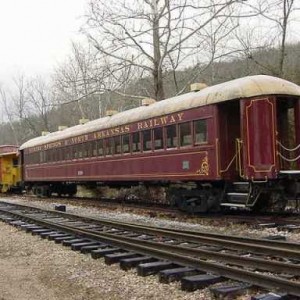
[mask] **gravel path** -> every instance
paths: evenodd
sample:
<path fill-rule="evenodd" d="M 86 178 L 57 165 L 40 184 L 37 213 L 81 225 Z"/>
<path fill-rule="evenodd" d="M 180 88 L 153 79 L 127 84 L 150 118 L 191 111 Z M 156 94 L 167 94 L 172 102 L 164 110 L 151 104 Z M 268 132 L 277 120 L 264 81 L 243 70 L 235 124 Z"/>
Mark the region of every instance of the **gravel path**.
<path fill-rule="evenodd" d="M 211 299 L 210 295 L 208 290 L 188 293 L 181 291 L 177 283 L 168 285 L 160 284 L 156 276 L 140 277 L 135 274 L 135 270 L 127 272 L 120 269 L 118 265 L 106 266 L 103 259 L 95 260 L 88 255 L 84 255 L 39 237 L 26 234 L 18 229 L 0 222 L 0 292 L 0 300 L 82 300 L 117 299 L 165 299 Z"/>

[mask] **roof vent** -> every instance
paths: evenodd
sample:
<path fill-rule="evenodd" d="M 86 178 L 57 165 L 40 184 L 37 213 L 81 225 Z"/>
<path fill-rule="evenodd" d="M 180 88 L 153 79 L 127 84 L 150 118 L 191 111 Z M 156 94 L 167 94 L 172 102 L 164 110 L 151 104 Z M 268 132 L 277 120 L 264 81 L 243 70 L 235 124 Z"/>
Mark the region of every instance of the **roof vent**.
<path fill-rule="evenodd" d="M 208 86 L 204 83 L 194 83 L 190 85 L 190 89 L 192 92 L 196 92 L 201 90 L 207 87 Z"/>
<path fill-rule="evenodd" d="M 83 118 L 79 120 L 79 124 L 82 125 L 87 124 L 85 123 L 89 122 L 89 119 L 87 119 Z"/>
<path fill-rule="evenodd" d="M 112 116 L 118 113 L 118 111 L 114 110 L 107 110 L 106 112 L 106 116 Z"/>
<path fill-rule="evenodd" d="M 42 131 L 41 135 L 42 133 L 42 136 L 45 136 L 51 133 L 48 131 Z"/>
<path fill-rule="evenodd" d="M 66 126 L 58 126 L 58 130 L 61 131 L 62 131 L 67 128 L 69 127 Z"/>
<path fill-rule="evenodd" d="M 156 100 L 151 98 L 144 98 L 146 99 L 142 99 L 142 106 L 148 106 L 156 102 Z"/>

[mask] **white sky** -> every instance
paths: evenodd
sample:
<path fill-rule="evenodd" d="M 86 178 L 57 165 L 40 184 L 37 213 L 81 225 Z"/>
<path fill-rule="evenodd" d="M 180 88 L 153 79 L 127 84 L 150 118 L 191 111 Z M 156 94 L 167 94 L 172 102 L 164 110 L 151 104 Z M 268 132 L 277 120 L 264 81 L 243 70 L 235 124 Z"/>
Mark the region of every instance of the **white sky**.
<path fill-rule="evenodd" d="M 0 0 L 0 83 L 9 80 L 18 73 L 23 73 L 27 75 L 44 74 L 50 73 L 51 69 L 55 66 L 57 62 L 62 61 L 70 51 L 70 41 L 78 36 L 78 30 L 83 21 L 80 17 L 84 14 L 87 0 Z"/>
<path fill-rule="evenodd" d="M 48 75 L 57 63 L 63 61 L 71 51 L 70 45 L 72 39 L 79 38 L 78 30 L 83 21 L 81 17 L 84 13 L 89 0 L 0 0 L 0 84 L 11 80 L 13 76 L 23 72 L 26 76 L 35 75 Z M 299 37 L 299 31 L 300 23 L 295 22 L 293 31 L 288 34 L 293 35 L 293 39 L 289 39 L 295 41 L 295 34 Z"/>

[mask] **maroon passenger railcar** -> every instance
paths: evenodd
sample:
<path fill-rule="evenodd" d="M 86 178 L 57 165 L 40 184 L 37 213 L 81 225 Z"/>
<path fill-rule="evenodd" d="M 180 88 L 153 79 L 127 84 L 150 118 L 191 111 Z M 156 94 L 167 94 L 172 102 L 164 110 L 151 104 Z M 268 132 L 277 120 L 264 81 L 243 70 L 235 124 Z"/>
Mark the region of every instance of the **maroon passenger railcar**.
<path fill-rule="evenodd" d="M 216 210 L 223 206 L 231 206 L 257 208 L 276 207 L 281 209 L 285 206 L 287 193 L 296 195 L 299 189 L 300 115 L 300 87 L 290 82 L 270 76 L 258 75 L 238 79 L 158 102 L 147 106 L 143 106 L 69 128 L 30 140 L 21 146 L 23 162 L 23 178 L 26 185 L 43 194 L 60 193 L 75 194 L 77 184 L 104 184 L 118 186 L 131 185 L 142 183 L 149 185 L 162 184 L 167 188 L 170 202 L 187 211 L 201 211 Z"/>

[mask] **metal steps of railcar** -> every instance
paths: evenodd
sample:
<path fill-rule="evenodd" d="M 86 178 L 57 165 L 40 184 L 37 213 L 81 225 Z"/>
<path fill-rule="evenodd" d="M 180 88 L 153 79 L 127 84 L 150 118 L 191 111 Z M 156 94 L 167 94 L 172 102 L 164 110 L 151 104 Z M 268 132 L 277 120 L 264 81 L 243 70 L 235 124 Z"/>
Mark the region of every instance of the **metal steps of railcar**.
<path fill-rule="evenodd" d="M 242 208 L 246 208 L 246 205 L 245 204 L 235 203 L 224 202 L 224 203 L 219 204 L 224 207 L 229 207 Z"/>
<path fill-rule="evenodd" d="M 232 187 L 235 193 L 236 192 L 241 192 L 248 193 L 250 188 L 250 186 L 249 182 L 243 181 L 239 182 L 233 182 L 233 187 Z"/>
<path fill-rule="evenodd" d="M 228 202 L 244 204 L 247 202 L 248 197 L 248 193 L 238 192 L 229 192 L 227 193 L 226 194 L 226 199 Z"/>
<path fill-rule="evenodd" d="M 249 182 L 243 181 L 240 182 L 236 181 L 238 182 L 233 182 L 229 188 L 228 188 L 223 201 L 220 205 L 224 207 L 247 208 L 246 204 L 249 196 L 250 185 Z"/>

